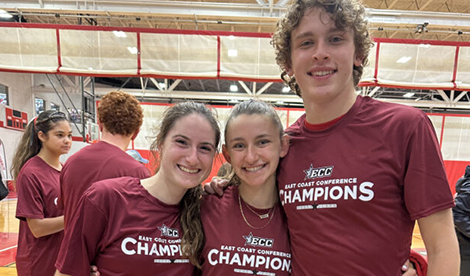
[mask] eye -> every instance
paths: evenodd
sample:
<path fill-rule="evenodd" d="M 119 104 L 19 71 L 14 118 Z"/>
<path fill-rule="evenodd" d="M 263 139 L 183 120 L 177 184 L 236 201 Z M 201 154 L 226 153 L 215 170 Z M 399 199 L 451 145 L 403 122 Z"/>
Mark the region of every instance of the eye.
<path fill-rule="evenodd" d="M 181 146 L 187 146 L 188 144 L 189 143 L 185 140 L 181 139 L 176 139 L 175 142 L 176 143 Z"/>
<path fill-rule="evenodd" d="M 344 40 L 343 38 L 339 36 L 334 36 L 336 37 L 333 37 L 329 40 L 333 43 L 339 43 L 343 41 Z"/>
<path fill-rule="evenodd" d="M 200 148 L 201 150 L 209 153 L 213 151 L 213 147 L 212 147 L 208 145 L 204 145 L 200 146 Z"/>
<path fill-rule="evenodd" d="M 269 144 L 270 142 L 271 144 L 271 141 L 267 139 L 262 139 L 264 140 L 259 140 L 258 143 L 259 146 L 262 147 L 263 147 Z"/>
<path fill-rule="evenodd" d="M 238 149 L 238 150 L 246 148 L 244 147 L 246 146 L 242 143 L 236 143 L 232 145 L 233 150 L 234 149 Z"/>
<path fill-rule="evenodd" d="M 57 133 L 57 137 L 62 138 L 64 137 L 64 135 L 59 133 L 58 135 Z"/>
<path fill-rule="evenodd" d="M 302 42 L 298 45 L 301 47 L 307 47 L 311 45 L 313 45 L 313 41 L 309 40 L 307 40 Z"/>

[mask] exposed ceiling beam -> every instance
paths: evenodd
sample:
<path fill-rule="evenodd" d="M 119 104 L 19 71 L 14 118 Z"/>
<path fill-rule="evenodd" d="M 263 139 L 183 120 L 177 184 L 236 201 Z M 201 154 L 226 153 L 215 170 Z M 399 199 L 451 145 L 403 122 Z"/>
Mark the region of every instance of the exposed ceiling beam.
<path fill-rule="evenodd" d="M 275 24 L 280 16 L 286 12 L 286 8 L 273 5 L 271 14 L 269 6 L 262 6 L 255 4 L 221 3 L 217 2 L 173 1 L 146 1 L 142 0 L 128 1 L 120 1 L 96 0 L 92 6 L 87 6 L 86 10 L 81 6 L 76 7 L 75 1 L 59 0 L 45 3 L 42 9 L 39 3 L 34 3 L 27 1 L 7 0 L 9 1 L 2 1 L 2 8 L 13 13 L 21 10 L 25 15 L 29 12 L 69 13 L 99 15 L 118 13 L 122 15 L 137 15 L 145 17 L 150 15 L 184 17 L 188 19 L 194 20 L 194 16 L 201 17 L 209 17 L 222 18 L 229 21 L 234 20 L 241 20 L 245 21 L 249 20 L 258 22 L 263 21 L 271 24 Z M 390 10 L 374 9 L 366 8 L 366 17 L 370 23 L 396 24 L 410 24 L 415 25 L 427 22 L 432 26 L 444 26 L 453 27 L 457 26 L 466 27 L 470 27 L 470 14 L 437 12 L 402 10 Z M 395 1 L 389 6 L 390 7 L 394 6 Z"/>
<path fill-rule="evenodd" d="M 437 90 L 437 91 L 442 98 L 443 98 L 446 103 L 450 103 L 451 101 L 448 96 L 447 96 L 443 90 Z"/>

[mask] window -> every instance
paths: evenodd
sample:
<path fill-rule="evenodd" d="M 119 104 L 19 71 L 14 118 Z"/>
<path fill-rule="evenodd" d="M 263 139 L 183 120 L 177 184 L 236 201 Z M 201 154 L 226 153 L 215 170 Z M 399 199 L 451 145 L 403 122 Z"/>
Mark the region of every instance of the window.
<path fill-rule="evenodd" d="M 50 107 L 51 111 L 52 110 L 60 111 L 60 106 L 56 104 L 51 102 Z"/>
<path fill-rule="evenodd" d="M 0 104 L 8 105 L 9 100 L 8 97 L 8 87 L 4 85 L 0 84 Z"/>
<path fill-rule="evenodd" d="M 35 105 L 36 111 L 36 115 L 38 115 L 44 111 L 45 109 L 45 101 L 43 99 L 39 98 L 35 98 Z"/>

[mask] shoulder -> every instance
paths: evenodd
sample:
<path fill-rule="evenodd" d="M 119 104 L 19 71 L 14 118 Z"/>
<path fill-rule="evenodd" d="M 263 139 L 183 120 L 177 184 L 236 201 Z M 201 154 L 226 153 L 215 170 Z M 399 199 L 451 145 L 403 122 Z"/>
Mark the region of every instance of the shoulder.
<path fill-rule="evenodd" d="M 106 197 L 111 197 L 125 194 L 125 193 L 133 190 L 140 184 L 140 180 L 138 178 L 130 177 L 120 177 L 116 178 L 107 179 L 95 182 L 87 189 L 85 193 L 86 197 L 93 198 L 100 198 L 102 199 Z"/>
<path fill-rule="evenodd" d="M 217 194 L 213 194 L 209 195 L 203 197 L 201 204 L 201 208 L 202 212 L 225 212 L 225 209 L 230 207 L 227 206 L 230 206 L 233 201 L 234 203 L 235 192 L 237 188 L 233 186 L 230 186 L 225 189 L 223 196 L 218 196 Z"/>
<path fill-rule="evenodd" d="M 290 136 L 297 136 L 301 131 L 302 127 L 305 123 L 305 119 L 306 115 L 305 113 L 300 117 L 293 123 L 288 127 L 286 128 L 285 133 L 289 135 Z"/>
<path fill-rule="evenodd" d="M 361 112 L 365 115 L 371 116 L 372 115 L 391 117 L 396 119 L 409 121 L 410 120 L 420 119 L 428 118 L 425 112 L 419 109 L 414 107 L 401 104 L 381 101 L 367 97 L 362 97 L 362 103 L 360 112 Z"/>

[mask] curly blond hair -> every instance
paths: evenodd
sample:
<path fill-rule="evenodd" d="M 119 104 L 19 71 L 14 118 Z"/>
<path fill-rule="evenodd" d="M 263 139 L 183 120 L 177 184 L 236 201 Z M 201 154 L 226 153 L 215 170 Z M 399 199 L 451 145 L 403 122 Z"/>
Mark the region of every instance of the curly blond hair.
<path fill-rule="evenodd" d="M 329 14 L 331 18 L 335 23 L 337 28 L 352 28 L 354 35 L 354 40 L 356 55 L 362 58 L 362 66 L 354 66 L 353 71 L 354 86 L 358 84 L 363 72 L 363 68 L 368 64 L 368 55 L 373 43 L 370 37 L 368 29 L 368 24 L 365 18 L 365 8 L 361 3 L 355 0 L 296 0 L 290 7 L 285 15 L 278 21 L 275 32 L 272 38 L 271 43 L 275 49 L 276 57 L 276 61 L 282 70 L 281 75 L 282 80 L 301 98 L 301 90 L 294 77 L 290 77 L 287 73 L 287 68 L 292 65 L 291 56 L 291 37 L 292 31 L 298 27 L 303 17 L 308 10 L 316 8 L 322 9 Z"/>
<path fill-rule="evenodd" d="M 139 130 L 143 122 L 143 110 L 138 100 L 132 95 L 119 91 L 114 91 L 108 93 L 100 99 L 98 110 L 98 119 L 100 124 L 106 128 L 106 130 L 112 134 L 117 134 L 127 136 L 134 134 Z"/>

